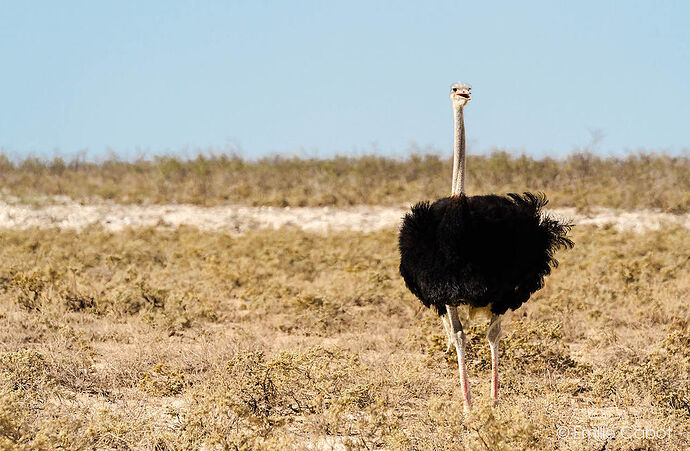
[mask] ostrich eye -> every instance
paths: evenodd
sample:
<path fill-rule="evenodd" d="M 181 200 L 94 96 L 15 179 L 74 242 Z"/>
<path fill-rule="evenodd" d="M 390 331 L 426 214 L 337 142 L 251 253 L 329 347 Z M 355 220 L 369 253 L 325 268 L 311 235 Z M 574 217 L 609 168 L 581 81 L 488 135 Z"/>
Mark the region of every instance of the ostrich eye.
<path fill-rule="evenodd" d="M 452 91 L 455 91 L 453 92 L 457 91 L 457 88 L 452 88 Z"/>

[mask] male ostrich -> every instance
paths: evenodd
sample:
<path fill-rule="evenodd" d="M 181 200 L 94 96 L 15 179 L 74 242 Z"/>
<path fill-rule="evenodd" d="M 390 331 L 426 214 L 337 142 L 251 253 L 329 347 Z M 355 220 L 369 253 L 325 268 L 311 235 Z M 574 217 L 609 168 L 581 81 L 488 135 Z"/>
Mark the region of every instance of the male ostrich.
<path fill-rule="evenodd" d="M 501 316 L 509 309 L 516 309 L 529 299 L 530 295 L 542 287 L 544 278 L 557 263 L 553 254 L 560 247 L 572 247 L 573 243 L 566 235 L 571 226 L 544 215 L 541 210 L 548 202 L 543 194 L 522 194 L 466 196 L 464 191 L 465 153 L 464 107 L 471 98 L 469 85 L 458 83 L 451 85 L 450 98 L 453 104 L 455 129 L 452 186 L 451 196 L 432 202 L 417 203 L 404 218 L 399 234 L 399 248 L 401 256 L 400 272 L 408 288 L 427 307 L 433 306 L 441 317 L 448 337 L 448 350 L 453 344 L 457 353 L 465 410 L 470 410 L 471 404 L 465 361 L 465 337 L 456 307 L 462 304 L 474 308 L 488 308 L 492 314 L 487 333 L 491 352 L 492 368 L 491 396 L 495 404 L 498 390 L 498 342 L 501 331 Z"/>

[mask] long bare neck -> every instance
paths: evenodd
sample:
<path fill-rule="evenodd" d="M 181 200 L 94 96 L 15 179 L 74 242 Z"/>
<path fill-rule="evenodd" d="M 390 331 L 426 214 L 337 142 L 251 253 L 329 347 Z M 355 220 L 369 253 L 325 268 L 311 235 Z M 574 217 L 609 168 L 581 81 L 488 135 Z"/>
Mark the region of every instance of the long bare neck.
<path fill-rule="evenodd" d="M 464 109 L 461 107 L 454 107 L 454 155 L 453 164 L 452 187 L 451 195 L 461 194 L 465 194 L 465 174 L 466 168 L 465 145 Z"/>

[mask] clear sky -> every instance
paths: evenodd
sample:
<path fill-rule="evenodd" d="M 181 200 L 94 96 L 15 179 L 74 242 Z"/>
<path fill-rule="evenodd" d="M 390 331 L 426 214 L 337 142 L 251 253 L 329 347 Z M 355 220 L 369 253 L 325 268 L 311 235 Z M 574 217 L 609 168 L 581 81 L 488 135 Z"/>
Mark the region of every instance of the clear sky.
<path fill-rule="evenodd" d="M 412 145 L 450 152 L 452 140 L 452 118 L 448 86 L 459 79 L 473 85 L 473 99 L 465 110 L 470 152 L 481 153 L 497 148 L 537 155 L 561 156 L 586 145 L 597 133 L 603 136 L 597 147 L 598 152 L 619 154 L 642 149 L 684 153 L 690 148 L 690 1 L 496 1 L 492 2 L 336 1 L 24 1 L 0 0 L 0 147 L 14 156 L 72 155 L 85 148 L 94 157 L 110 148 L 122 156 L 239 148 L 246 158 L 276 153 L 309 156 L 357 153 L 405 154 Z"/>

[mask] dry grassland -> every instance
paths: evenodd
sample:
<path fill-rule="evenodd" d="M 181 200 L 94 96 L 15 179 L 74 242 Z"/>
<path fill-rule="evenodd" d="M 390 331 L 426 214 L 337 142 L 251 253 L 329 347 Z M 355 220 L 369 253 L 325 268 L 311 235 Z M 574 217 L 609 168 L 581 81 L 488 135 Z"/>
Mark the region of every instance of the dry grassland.
<path fill-rule="evenodd" d="M 105 199 L 121 203 L 182 203 L 210 206 L 230 203 L 259 206 L 298 206 L 401 205 L 437 197 L 449 191 L 451 160 L 449 152 L 448 158 L 413 155 L 404 160 L 373 156 L 356 158 L 340 157 L 325 160 L 275 157 L 251 162 L 235 156 L 200 155 L 189 160 L 172 157 L 160 157 L 132 162 L 121 161 L 114 157 L 100 162 L 89 162 L 78 158 L 68 162 L 58 158 L 48 161 L 32 157 L 16 163 L 0 153 L 0 183 L 5 198 L 16 198 L 25 203 L 40 202 L 44 196 L 65 196 L 78 201 Z M 602 158 L 589 153 L 576 153 L 562 159 L 535 159 L 526 156 L 514 157 L 502 151 L 488 156 L 469 155 L 467 185 L 470 193 L 540 191 L 548 193 L 552 207 L 574 207 L 581 209 L 596 206 L 629 209 L 658 209 L 668 212 L 687 212 L 690 208 L 690 156 L 673 157 L 660 154 L 638 154 L 620 158 Z"/>
<path fill-rule="evenodd" d="M 639 235 L 583 225 L 574 229 L 575 249 L 558 254 L 562 264 L 529 303 L 506 319 L 501 350 L 501 406 L 488 407 L 490 359 L 482 322 L 470 327 L 469 374 L 477 406 L 470 416 L 463 415 L 455 355 L 446 354 L 441 322 L 411 296 L 397 272 L 396 230 L 320 235 L 289 228 L 249 232 L 241 236 L 182 227 L 172 231 L 141 229 L 110 232 L 95 226 L 78 233 L 53 229 L 0 232 L 0 449 L 361 449 L 683 449 L 690 438 L 690 242 L 687 228 L 668 228 Z M 558 438 L 560 427 L 613 430 L 616 437 Z M 670 436 L 662 439 L 622 438 L 622 427 L 670 429 Z M 664 207 L 687 206 L 688 192 L 658 195 Z M 399 190 L 385 198 L 392 202 L 410 198 L 401 174 Z M 610 192 L 612 202 L 633 205 L 641 200 L 617 194 Z M 558 196 L 567 203 L 565 187 Z"/>

